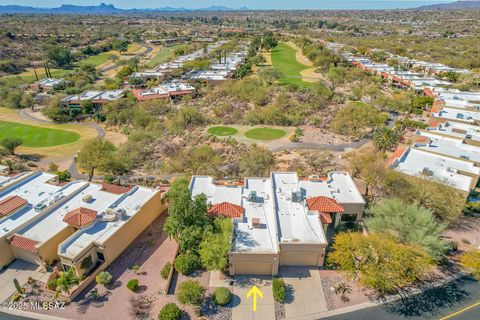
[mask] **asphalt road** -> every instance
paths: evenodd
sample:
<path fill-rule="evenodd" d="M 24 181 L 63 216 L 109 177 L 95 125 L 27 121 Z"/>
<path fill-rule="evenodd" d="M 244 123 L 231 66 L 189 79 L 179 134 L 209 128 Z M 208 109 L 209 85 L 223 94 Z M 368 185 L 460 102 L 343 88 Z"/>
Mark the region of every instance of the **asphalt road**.
<path fill-rule="evenodd" d="M 420 294 L 418 294 L 390 303 L 326 318 L 322 319 L 335 320 L 408 320 L 423 320 L 427 319 L 456 320 L 476 320 L 480 319 L 480 283 L 469 277 L 463 277 L 439 287 L 427 290 Z"/>

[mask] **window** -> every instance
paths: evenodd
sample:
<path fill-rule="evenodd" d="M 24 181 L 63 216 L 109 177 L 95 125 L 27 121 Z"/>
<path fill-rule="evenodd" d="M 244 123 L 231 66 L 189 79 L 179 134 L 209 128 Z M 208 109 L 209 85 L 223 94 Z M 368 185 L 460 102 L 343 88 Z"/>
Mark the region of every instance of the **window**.
<path fill-rule="evenodd" d="M 103 253 L 101 252 L 97 252 L 97 255 L 98 259 L 102 261 L 102 262 L 105 261 L 105 258 Z"/>
<path fill-rule="evenodd" d="M 356 221 L 357 219 L 357 214 L 342 214 L 341 219 L 341 221 Z"/>

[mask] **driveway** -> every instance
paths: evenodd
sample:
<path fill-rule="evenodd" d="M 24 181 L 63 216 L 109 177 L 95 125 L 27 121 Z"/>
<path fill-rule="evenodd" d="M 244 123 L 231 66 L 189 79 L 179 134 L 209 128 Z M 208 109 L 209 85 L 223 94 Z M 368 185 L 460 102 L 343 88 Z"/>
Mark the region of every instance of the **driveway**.
<path fill-rule="evenodd" d="M 13 279 L 17 279 L 20 285 L 22 285 L 27 282 L 28 278 L 31 277 L 36 280 L 46 282 L 48 277 L 48 273 L 44 273 L 36 270 L 42 269 L 37 265 L 18 259 L 13 262 L 6 268 L 0 272 L 0 302 L 4 301 L 8 298 L 14 293 L 15 293 L 16 289 L 13 283 Z"/>
<path fill-rule="evenodd" d="M 287 286 L 287 297 L 285 307 L 286 318 L 290 320 L 318 319 L 318 314 L 328 310 L 318 269 L 309 267 L 280 267 L 279 274 L 284 280 Z"/>
<path fill-rule="evenodd" d="M 232 320 L 247 320 L 254 319 L 258 320 L 275 319 L 274 303 L 271 285 L 271 277 L 256 277 L 254 278 L 246 276 L 235 277 L 235 284 L 233 290 L 233 298 L 232 303 L 233 307 L 232 314 Z M 257 286 L 263 294 L 263 298 L 257 297 L 257 309 L 254 313 L 253 308 L 252 296 L 247 299 L 248 291 L 252 288 L 253 284 Z"/>

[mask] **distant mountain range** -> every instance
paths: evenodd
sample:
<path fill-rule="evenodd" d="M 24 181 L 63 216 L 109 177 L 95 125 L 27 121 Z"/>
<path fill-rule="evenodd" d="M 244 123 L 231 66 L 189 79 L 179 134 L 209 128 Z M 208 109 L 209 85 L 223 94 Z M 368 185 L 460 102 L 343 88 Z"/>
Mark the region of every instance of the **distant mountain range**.
<path fill-rule="evenodd" d="M 441 10 L 446 9 L 444 10 L 453 9 L 480 9 L 480 1 L 467 1 L 463 0 L 465 1 L 458 1 L 450 3 L 435 4 L 422 6 L 417 9 L 434 10 Z"/>
<path fill-rule="evenodd" d="M 223 6 L 212 6 L 204 8 L 198 8 L 194 9 L 179 7 L 181 8 L 169 7 L 153 8 L 123 9 L 117 8 L 113 5 L 103 3 L 97 6 L 84 6 L 65 4 L 55 8 L 50 8 L 34 7 L 14 5 L 8 5 L 0 6 L 0 14 L 4 13 L 17 14 L 81 14 L 100 15 L 117 14 L 140 13 L 169 12 L 181 12 L 204 11 L 240 11 L 251 10 L 246 7 L 241 7 L 236 9 Z M 461 0 L 456 2 L 426 5 L 414 8 L 411 9 L 431 10 L 454 9 L 480 9 L 480 0 L 473 0 L 469 1 Z"/>
<path fill-rule="evenodd" d="M 167 7 L 148 9 L 123 9 L 117 8 L 113 5 L 103 3 L 97 6 L 83 6 L 64 4 L 56 8 L 46 8 L 11 5 L 0 6 L 0 13 L 10 13 L 33 14 L 95 14 L 99 15 L 110 14 L 140 13 L 157 12 L 176 12 L 199 11 L 225 11 L 246 10 L 250 10 L 245 7 L 235 9 L 223 6 L 212 6 L 205 8 L 192 9 Z"/>

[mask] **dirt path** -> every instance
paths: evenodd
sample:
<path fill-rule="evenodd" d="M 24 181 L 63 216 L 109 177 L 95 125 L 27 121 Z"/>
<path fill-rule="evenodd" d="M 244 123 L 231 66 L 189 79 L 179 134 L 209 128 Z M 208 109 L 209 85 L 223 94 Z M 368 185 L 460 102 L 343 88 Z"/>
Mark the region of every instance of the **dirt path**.
<path fill-rule="evenodd" d="M 304 70 L 300 73 L 303 81 L 312 83 L 316 82 L 320 79 L 324 79 L 325 80 L 322 75 L 323 74 L 317 73 L 315 71 L 316 67 L 313 66 L 313 62 L 309 60 L 306 56 L 303 55 L 301 48 L 300 48 L 294 43 L 290 41 L 285 43 L 286 44 L 296 50 L 296 60 L 302 64 L 306 65 L 307 66 L 311 68 L 309 68 Z"/>

